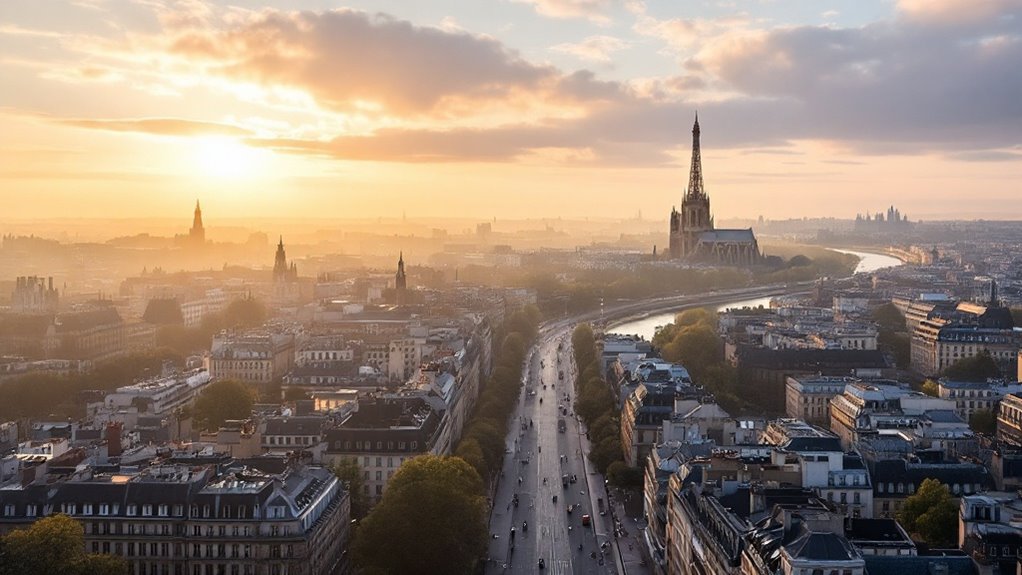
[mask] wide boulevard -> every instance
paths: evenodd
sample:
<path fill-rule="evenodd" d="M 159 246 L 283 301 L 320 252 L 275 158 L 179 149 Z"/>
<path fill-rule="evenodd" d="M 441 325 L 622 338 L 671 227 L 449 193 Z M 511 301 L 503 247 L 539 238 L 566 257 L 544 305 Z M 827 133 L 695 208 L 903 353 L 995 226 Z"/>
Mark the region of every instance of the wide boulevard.
<path fill-rule="evenodd" d="M 490 573 L 612 574 L 621 572 L 610 515 L 600 515 L 600 503 L 608 504 L 602 476 L 595 471 L 584 455 L 589 448 L 584 429 L 573 411 L 575 369 L 570 341 L 571 329 L 580 322 L 614 319 L 649 312 L 729 302 L 746 298 L 780 294 L 805 289 L 803 285 L 750 288 L 632 302 L 617 302 L 598 311 L 548 322 L 541 328 L 537 344 L 530 351 L 523 376 L 523 387 L 506 442 L 506 453 L 501 476 L 494 495 L 486 571 Z M 590 515 L 590 526 L 583 526 L 584 515 Z M 558 421 L 564 420 L 565 431 L 559 431 Z M 563 486 L 565 475 L 569 478 L 567 486 Z"/>

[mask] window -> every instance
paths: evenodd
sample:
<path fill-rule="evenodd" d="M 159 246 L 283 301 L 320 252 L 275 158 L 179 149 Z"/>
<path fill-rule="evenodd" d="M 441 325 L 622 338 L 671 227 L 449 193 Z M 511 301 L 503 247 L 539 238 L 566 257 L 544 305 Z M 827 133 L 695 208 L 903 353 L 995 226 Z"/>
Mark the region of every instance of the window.
<path fill-rule="evenodd" d="M 142 515 L 148 517 L 148 516 L 152 516 L 152 505 L 150 504 L 144 504 L 142 507 Z"/>
<path fill-rule="evenodd" d="M 93 513 L 93 505 L 90 503 L 87 503 L 83 504 L 83 514 L 86 515 L 92 515 Z"/>
<path fill-rule="evenodd" d="M 160 504 L 158 507 L 158 515 L 161 517 L 167 517 L 169 512 L 169 506 L 166 504 Z"/>

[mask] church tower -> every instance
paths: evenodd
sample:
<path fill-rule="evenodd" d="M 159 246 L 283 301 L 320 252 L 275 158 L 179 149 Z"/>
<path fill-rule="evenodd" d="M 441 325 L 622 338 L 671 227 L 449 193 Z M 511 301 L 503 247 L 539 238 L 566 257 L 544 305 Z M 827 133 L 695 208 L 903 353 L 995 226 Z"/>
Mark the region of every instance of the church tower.
<path fill-rule="evenodd" d="M 189 232 L 189 239 L 190 243 L 197 247 L 205 245 L 205 236 L 202 218 L 201 208 L 198 199 L 196 202 L 193 218 L 193 224 Z"/>
<path fill-rule="evenodd" d="M 675 259 L 688 257 L 696 247 L 701 233 L 715 229 L 710 209 L 709 196 L 705 193 L 701 165 L 700 142 L 700 128 L 697 114 L 692 131 L 693 139 L 689 184 L 681 204 L 681 212 L 672 209 L 670 221 L 670 256 Z"/>
<path fill-rule="evenodd" d="M 282 240 L 282 235 L 280 237 L 275 256 L 275 260 L 273 272 L 273 277 L 275 282 L 285 282 L 289 280 L 290 271 L 287 263 L 285 250 Z"/>
<path fill-rule="evenodd" d="M 398 269 L 395 275 L 395 282 L 396 300 L 398 305 L 402 305 L 406 303 L 407 287 L 407 283 L 404 263 L 403 258 L 403 252 L 399 254 Z"/>

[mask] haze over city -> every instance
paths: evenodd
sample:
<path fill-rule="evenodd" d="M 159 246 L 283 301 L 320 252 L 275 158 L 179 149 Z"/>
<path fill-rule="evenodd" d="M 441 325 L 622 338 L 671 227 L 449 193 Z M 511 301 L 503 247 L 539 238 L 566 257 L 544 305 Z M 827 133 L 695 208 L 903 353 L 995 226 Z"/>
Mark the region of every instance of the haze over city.
<path fill-rule="evenodd" d="M 1022 3 L 1017 0 L 903 0 L 744 2 L 654 2 L 603 0 L 272 2 L 259 3 L 77 0 L 66 2 L 9 1 L 0 5 L 0 188 L 2 219 L 168 217 L 201 197 L 208 212 L 232 217 L 361 218 L 382 216 L 507 218 L 632 216 L 639 207 L 661 219 L 684 192 L 692 120 L 697 110 L 703 126 L 703 168 L 716 212 L 737 218 L 844 217 L 895 202 L 915 219 L 1018 218 L 1022 120 Z"/>

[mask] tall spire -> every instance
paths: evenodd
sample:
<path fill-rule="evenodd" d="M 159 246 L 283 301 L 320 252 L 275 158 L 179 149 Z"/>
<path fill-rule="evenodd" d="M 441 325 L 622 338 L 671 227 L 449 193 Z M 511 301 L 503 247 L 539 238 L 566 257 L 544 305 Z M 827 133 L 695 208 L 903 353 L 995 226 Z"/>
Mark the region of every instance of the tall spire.
<path fill-rule="evenodd" d="M 204 227 L 203 226 L 201 208 L 197 198 L 194 211 L 193 220 L 193 224 L 189 232 L 190 239 L 193 244 L 201 246 L 205 243 Z"/>
<path fill-rule="evenodd" d="M 692 132 L 693 137 L 691 167 L 690 172 L 690 178 L 686 195 L 688 197 L 700 197 L 706 195 L 703 186 L 703 179 L 701 167 L 700 140 L 700 128 L 698 120 L 698 113 L 696 112 L 695 120 Z"/>

